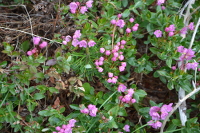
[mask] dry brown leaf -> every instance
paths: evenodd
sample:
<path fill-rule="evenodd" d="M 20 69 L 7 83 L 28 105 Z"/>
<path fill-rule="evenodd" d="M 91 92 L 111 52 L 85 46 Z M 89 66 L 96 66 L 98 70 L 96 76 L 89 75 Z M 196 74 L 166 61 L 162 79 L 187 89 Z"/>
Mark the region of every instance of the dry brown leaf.
<path fill-rule="evenodd" d="M 60 100 L 58 96 L 54 102 L 54 105 L 52 107 L 55 109 L 59 107 L 60 107 Z"/>

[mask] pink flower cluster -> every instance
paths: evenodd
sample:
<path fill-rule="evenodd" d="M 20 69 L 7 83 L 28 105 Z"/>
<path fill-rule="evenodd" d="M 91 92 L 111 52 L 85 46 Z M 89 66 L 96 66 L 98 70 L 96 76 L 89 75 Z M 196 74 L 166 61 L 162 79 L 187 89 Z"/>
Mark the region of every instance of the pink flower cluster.
<path fill-rule="evenodd" d="M 61 42 L 65 45 L 67 45 L 67 43 L 72 41 L 72 45 L 75 47 L 77 47 L 77 46 L 86 48 L 87 47 L 92 47 L 97 43 L 92 40 L 88 40 L 90 41 L 88 42 L 85 40 L 81 40 L 79 41 L 80 38 L 82 34 L 81 34 L 80 30 L 76 30 L 73 36 L 74 37 L 72 37 L 68 35 L 64 37 L 63 35 L 63 42 Z"/>
<path fill-rule="evenodd" d="M 39 48 L 40 49 L 44 48 L 49 44 L 45 41 L 42 41 L 42 43 L 40 43 L 41 39 L 40 37 L 33 37 L 33 43 L 36 47 L 38 44 Z M 35 48 L 31 49 L 33 50 L 27 51 L 27 55 L 31 56 L 32 55 L 38 52 L 38 50 L 35 46 Z"/>
<path fill-rule="evenodd" d="M 165 0 L 157 0 L 157 5 L 160 5 L 165 3 Z"/>
<path fill-rule="evenodd" d="M 116 20 L 114 19 L 110 21 L 110 23 L 119 27 L 122 28 L 125 26 L 125 21 L 123 19 L 119 19 L 123 16 L 120 14 L 116 15 L 118 16 L 118 19 Z"/>
<path fill-rule="evenodd" d="M 182 54 L 179 58 L 180 60 L 181 62 L 182 60 L 182 70 L 183 68 L 184 60 L 191 60 L 194 56 L 195 58 L 195 52 L 191 49 L 184 48 L 184 46 L 178 46 L 177 49 L 178 52 Z M 191 62 L 193 63 L 188 63 L 185 65 L 186 69 L 189 69 L 187 70 L 191 69 L 195 70 L 198 66 L 199 63 L 195 62 Z"/>
<path fill-rule="evenodd" d="M 132 28 L 128 28 L 126 29 L 126 33 L 128 33 L 128 34 L 131 33 L 132 31 L 137 31 L 139 27 L 139 24 L 137 23 Z M 132 19 L 130 18 L 130 20 L 129 21 L 132 23 L 132 22 L 134 22 L 134 19 L 133 18 Z M 131 20 L 133 20 L 131 21 Z"/>
<path fill-rule="evenodd" d="M 110 72 L 108 74 L 109 79 L 108 77 L 107 82 L 109 83 L 116 84 L 117 82 L 118 76 L 114 76 L 114 74 Z"/>
<path fill-rule="evenodd" d="M 80 110 L 81 113 L 88 114 L 93 117 L 95 117 L 98 110 L 99 109 L 95 107 L 97 106 L 90 104 L 89 103 L 88 108 L 83 108 L 85 109 Z"/>
<path fill-rule="evenodd" d="M 85 6 L 80 6 L 80 3 L 78 2 L 71 2 L 69 5 L 70 11 L 73 15 L 74 14 L 78 11 L 82 14 L 83 14 L 88 11 L 88 9 L 92 7 L 93 0 L 88 0 L 90 1 L 87 1 Z"/>
<path fill-rule="evenodd" d="M 124 44 L 125 46 L 126 42 L 125 40 L 122 40 L 115 45 L 114 46 L 112 50 L 105 50 L 105 48 L 100 48 L 100 53 L 104 53 L 106 57 L 107 56 L 112 56 L 111 60 L 114 61 L 118 61 L 116 60 L 123 61 L 124 59 L 124 57 L 123 52 L 119 51 L 120 49 L 124 49 Z M 103 57 L 101 57 L 97 60 L 95 60 L 95 63 L 94 63 L 99 72 L 103 72 L 103 68 L 99 66 L 102 66 L 104 63 L 105 58 Z M 121 65 L 119 67 L 119 71 L 121 72 L 125 70 L 126 66 L 126 62 L 121 62 Z M 117 79 L 117 77 L 113 76 L 115 77 L 109 77 L 108 82 L 111 83 L 116 83 Z"/>
<path fill-rule="evenodd" d="M 173 36 L 174 34 L 175 28 L 176 28 L 173 24 L 171 25 L 170 26 L 165 28 L 165 31 L 168 32 L 168 36 Z"/>
<path fill-rule="evenodd" d="M 134 93 L 134 89 L 130 88 L 131 89 L 126 89 L 127 87 L 125 85 L 121 84 L 118 86 L 118 91 L 121 92 L 123 92 L 127 94 L 123 96 L 119 96 L 119 100 L 124 103 L 129 103 L 129 104 L 137 102 L 136 101 L 136 99 L 132 98 Z"/>
<path fill-rule="evenodd" d="M 182 28 L 179 33 L 182 34 L 186 34 L 188 30 L 188 29 L 193 30 L 194 30 L 194 22 L 192 22 L 187 26 Z M 165 32 L 168 32 L 168 36 L 173 36 L 175 34 L 175 30 L 176 28 L 173 24 L 171 25 L 170 26 L 165 28 Z M 153 32 L 155 33 L 154 34 L 157 38 L 162 37 L 162 31 L 161 30 L 157 30 Z"/>
<path fill-rule="evenodd" d="M 180 30 L 180 34 L 184 34 L 182 35 L 187 34 L 188 28 L 190 30 L 194 30 L 194 22 L 191 22 L 188 26 L 184 27 Z"/>
<path fill-rule="evenodd" d="M 130 126 L 129 125 L 125 125 L 123 128 L 124 131 L 129 132 L 130 132 L 130 128 L 129 130 Z"/>
<path fill-rule="evenodd" d="M 166 104 L 161 107 L 161 108 L 157 106 L 155 106 L 151 107 L 149 113 L 152 118 L 152 120 L 148 122 L 148 126 L 149 125 L 156 129 L 161 127 L 162 125 L 162 123 L 158 120 L 165 120 L 165 119 L 168 115 L 168 113 L 172 111 L 173 108 L 172 107 L 173 103 L 168 104 L 170 105 L 166 105 Z"/>
<path fill-rule="evenodd" d="M 58 132 L 53 131 L 55 132 L 52 133 L 72 133 L 73 127 L 75 126 L 76 120 L 75 119 L 71 119 L 70 121 L 69 119 L 69 124 L 65 125 L 62 125 L 62 127 L 58 126 L 57 125 L 56 129 Z"/>

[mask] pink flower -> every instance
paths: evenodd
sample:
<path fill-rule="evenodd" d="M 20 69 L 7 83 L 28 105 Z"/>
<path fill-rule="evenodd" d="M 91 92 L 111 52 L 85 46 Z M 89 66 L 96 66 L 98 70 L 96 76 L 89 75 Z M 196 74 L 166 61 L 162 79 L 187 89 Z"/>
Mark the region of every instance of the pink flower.
<path fill-rule="evenodd" d="M 32 49 L 31 51 L 33 54 L 37 52 L 38 52 L 37 48 Z"/>
<path fill-rule="evenodd" d="M 193 56 L 194 57 L 196 56 L 194 54 L 196 53 L 191 49 L 184 48 L 181 53 L 183 54 L 178 58 L 182 61 L 185 60 L 191 60 Z"/>
<path fill-rule="evenodd" d="M 108 56 L 111 54 L 110 50 L 106 50 L 105 54 Z"/>
<path fill-rule="evenodd" d="M 124 45 L 126 44 L 126 41 L 125 40 L 121 40 L 121 44 Z"/>
<path fill-rule="evenodd" d="M 160 128 L 162 125 L 163 124 L 159 121 L 154 121 L 152 120 L 148 122 L 148 126 L 149 125 L 156 129 Z"/>
<path fill-rule="evenodd" d="M 125 92 L 125 91 L 127 88 L 124 84 L 120 84 L 118 87 L 118 92 Z"/>
<path fill-rule="evenodd" d="M 100 53 L 104 53 L 105 52 L 105 48 L 100 48 Z"/>
<path fill-rule="evenodd" d="M 75 2 L 71 2 L 69 6 L 71 13 L 73 13 L 73 15 L 76 11 L 78 7 L 77 3 Z"/>
<path fill-rule="evenodd" d="M 180 34 L 187 34 L 187 32 L 188 28 L 186 27 L 184 27 L 180 30 Z"/>
<path fill-rule="evenodd" d="M 187 63 L 186 66 L 186 67 L 188 70 L 191 69 L 195 70 L 198 66 L 199 63 L 195 62 L 191 63 Z"/>
<path fill-rule="evenodd" d="M 165 0 L 157 0 L 157 5 L 160 5 L 165 3 Z"/>
<path fill-rule="evenodd" d="M 84 14 L 88 9 L 86 6 L 81 6 L 80 11 L 80 13 Z"/>
<path fill-rule="evenodd" d="M 127 95 L 124 96 L 125 101 L 123 102 L 128 103 L 131 101 L 132 97 L 133 96 Z"/>
<path fill-rule="evenodd" d="M 56 129 L 58 131 L 62 130 L 61 129 L 61 127 L 57 126 Z"/>
<path fill-rule="evenodd" d="M 126 62 L 121 62 L 121 65 L 125 67 L 126 67 Z"/>
<path fill-rule="evenodd" d="M 112 77 L 112 83 L 115 84 L 116 84 L 117 80 L 117 77 Z"/>
<path fill-rule="evenodd" d="M 73 36 L 73 39 L 77 39 L 81 37 L 81 35 L 80 30 L 76 30 Z"/>
<path fill-rule="evenodd" d="M 114 25 L 116 24 L 116 20 L 111 20 L 110 23 Z"/>
<path fill-rule="evenodd" d="M 151 106 L 149 113 L 153 120 L 160 120 L 160 116 L 158 112 L 159 110 L 160 112 L 160 107 L 154 106 L 152 108 Z"/>
<path fill-rule="evenodd" d="M 124 60 L 124 56 L 123 55 L 119 55 L 118 57 L 120 61 Z"/>
<path fill-rule="evenodd" d="M 112 83 L 112 79 L 110 77 L 107 81 L 108 83 Z"/>
<path fill-rule="evenodd" d="M 79 41 L 78 45 L 79 43 L 79 47 L 83 47 L 86 48 L 87 46 L 87 42 L 84 40 L 80 40 L 82 41 Z"/>
<path fill-rule="evenodd" d="M 169 28 L 167 26 L 165 29 L 166 32 L 169 32 Z"/>
<path fill-rule="evenodd" d="M 79 42 L 77 39 L 73 39 L 72 41 L 72 45 L 75 47 L 78 46 Z"/>
<path fill-rule="evenodd" d="M 127 90 L 127 91 L 128 94 L 126 94 L 132 96 L 134 93 L 134 89 L 131 88 Z"/>
<path fill-rule="evenodd" d="M 172 66 L 171 68 L 172 70 L 176 70 L 176 66 Z"/>
<path fill-rule="evenodd" d="M 188 26 L 188 27 L 190 30 L 194 30 L 194 22 L 191 22 Z"/>
<path fill-rule="evenodd" d="M 97 59 L 95 62 L 96 67 L 97 66 L 99 66 L 99 63 Z"/>
<path fill-rule="evenodd" d="M 62 41 L 62 44 L 65 45 L 68 43 L 66 41 Z"/>
<path fill-rule="evenodd" d="M 97 43 L 92 40 L 91 39 L 88 43 L 89 48 L 90 47 L 92 47 Z"/>
<path fill-rule="evenodd" d="M 103 65 L 104 62 L 103 61 L 99 61 L 98 64 L 99 66 Z"/>
<path fill-rule="evenodd" d="M 109 72 L 108 75 L 109 78 L 113 77 L 113 73 Z"/>
<path fill-rule="evenodd" d="M 115 45 L 113 51 L 112 50 L 113 53 L 118 51 L 119 50 L 119 46 Z M 119 43 L 118 42 L 118 44 L 119 44 Z"/>
<path fill-rule="evenodd" d="M 110 60 L 115 61 L 118 59 L 116 57 L 111 57 L 113 58 Z"/>
<path fill-rule="evenodd" d="M 168 105 L 164 104 L 161 108 L 161 112 L 171 112 L 173 108 L 173 106 L 172 108 L 173 103 L 171 103 Z"/>
<path fill-rule="evenodd" d="M 136 99 L 132 99 L 131 102 L 131 103 L 135 103 L 136 101 Z"/>
<path fill-rule="evenodd" d="M 39 46 L 41 49 L 46 47 L 47 46 L 47 42 L 45 41 L 43 41 Z"/>
<path fill-rule="evenodd" d="M 122 45 L 121 44 L 120 49 L 124 49 L 124 45 Z"/>
<path fill-rule="evenodd" d="M 129 130 L 130 126 L 129 125 L 125 125 L 123 128 L 124 131 L 129 132 L 130 132 L 130 128 Z"/>
<path fill-rule="evenodd" d="M 126 33 L 131 33 L 131 29 L 129 28 L 127 28 L 126 31 Z"/>
<path fill-rule="evenodd" d="M 32 51 L 27 51 L 27 55 L 30 56 L 33 54 Z"/>
<path fill-rule="evenodd" d="M 88 108 L 83 108 L 85 109 L 80 110 L 81 113 L 88 114 L 89 112 Z"/>
<path fill-rule="evenodd" d="M 38 45 L 41 39 L 40 37 L 33 37 L 33 43 L 34 45 Z"/>
<path fill-rule="evenodd" d="M 138 29 L 138 24 L 136 24 L 132 27 L 132 31 L 137 31 Z"/>
<path fill-rule="evenodd" d="M 165 6 L 161 6 L 161 9 L 164 10 L 167 8 Z"/>
<path fill-rule="evenodd" d="M 104 61 L 104 57 L 100 57 L 99 59 L 100 61 Z"/>
<path fill-rule="evenodd" d="M 75 119 L 70 119 L 69 121 L 69 125 L 72 127 L 76 126 L 75 125 L 76 121 Z"/>
<path fill-rule="evenodd" d="M 174 32 L 175 30 L 175 26 L 173 25 L 171 25 L 167 28 L 169 28 L 169 31 Z"/>
<path fill-rule="evenodd" d="M 165 120 L 168 115 L 168 113 L 166 112 L 162 112 L 161 115 L 161 119 L 164 120 Z"/>
<path fill-rule="evenodd" d="M 170 37 L 174 35 L 174 32 L 169 32 L 169 34 L 168 34 Z"/>
<path fill-rule="evenodd" d="M 124 20 L 120 19 L 116 22 L 116 26 L 120 26 L 118 27 L 122 28 L 126 25 L 125 24 Z"/>
<path fill-rule="evenodd" d="M 99 109 L 95 107 L 97 106 L 91 104 L 87 106 L 89 107 L 88 108 L 90 112 L 89 113 L 90 116 L 95 117 L 98 110 Z"/>
<path fill-rule="evenodd" d="M 129 20 L 132 24 L 134 22 L 134 18 L 130 18 Z"/>
<path fill-rule="evenodd" d="M 161 30 L 157 30 L 153 32 L 155 33 L 154 34 L 157 38 L 162 37 L 162 31 Z"/>
<path fill-rule="evenodd" d="M 178 46 L 177 49 L 178 52 L 182 53 L 183 52 L 184 46 Z"/>
<path fill-rule="evenodd" d="M 65 37 L 65 41 L 67 42 L 70 42 L 72 37 L 68 35 Z"/>
<path fill-rule="evenodd" d="M 117 15 L 118 18 L 121 18 L 122 16 L 121 12 L 120 14 Z"/>
<path fill-rule="evenodd" d="M 92 6 L 93 0 L 90 0 L 86 2 L 86 6 L 89 8 L 93 7 Z"/>
<path fill-rule="evenodd" d="M 125 70 L 125 67 L 123 66 L 119 66 L 119 71 L 121 72 Z"/>
<path fill-rule="evenodd" d="M 102 67 L 98 67 L 98 71 L 101 72 L 103 72 L 103 68 Z"/>
<path fill-rule="evenodd" d="M 119 55 L 119 53 L 118 52 L 114 52 L 113 55 L 114 57 L 118 57 Z"/>

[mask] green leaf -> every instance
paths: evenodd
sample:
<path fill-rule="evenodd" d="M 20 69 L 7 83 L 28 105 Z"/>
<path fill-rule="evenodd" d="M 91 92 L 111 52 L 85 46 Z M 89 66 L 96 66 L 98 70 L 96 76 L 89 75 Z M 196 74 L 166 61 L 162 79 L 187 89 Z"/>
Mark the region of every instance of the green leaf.
<path fill-rule="evenodd" d="M 149 23 L 146 28 L 147 28 L 147 32 L 148 31 L 150 35 L 153 35 L 154 28 L 152 23 Z"/>
<path fill-rule="evenodd" d="M 51 93 L 59 93 L 59 90 L 54 87 L 50 87 L 49 90 Z"/>
<path fill-rule="evenodd" d="M 87 69 L 89 69 L 93 67 L 89 64 L 86 64 L 85 67 Z"/>
<path fill-rule="evenodd" d="M 118 112 L 118 115 L 121 116 L 127 116 L 127 113 L 125 108 L 123 107 L 121 107 Z"/>
<path fill-rule="evenodd" d="M 43 94 L 39 93 L 35 93 L 33 97 L 35 100 L 39 100 L 44 98 L 45 96 Z"/>
<path fill-rule="evenodd" d="M 118 128 L 117 124 L 112 116 L 109 116 L 109 120 L 108 125 L 110 128 Z"/>
<path fill-rule="evenodd" d="M 122 4 L 124 8 L 125 7 L 128 5 L 128 0 L 122 0 Z"/>
<path fill-rule="evenodd" d="M 162 76 L 169 77 L 170 78 L 169 74 L 165 71 L 163 70 L 158 70 L 157 72 Z"/>
<path fill-rule="evenodd" d="M 85 88 L 85 93 L 88 94 L 92 94 L 93 96 L 94 92 L 94 88 L 90 86 L 90 84 L 86 82 L 86 83 L 83 84 L 84 90 Z"/>
<path fill-rule="evenodd" d="M 123 18 L 125 18 L 129 16 L 130 14 L 130 13 L 129 9 L 126 9 L 122 14 Z"/>
<path fill-rule="evenodd" d="M 152 4 L 155 0 L 146 0 L 146 4 L 148 5 Z"/>
<path fill-rule="evenodd" d="M 179 126 L 181 125 L 181 123 L 179 119 L 173 119 L 172 122 L 174 125 Z"/>
<path fill-rule="evenodd" d="M 108 112 L 109 115 L 112 116 L 117 116 L 118 114 L 119 109 L 119 105 L 112 107 Z"/>
<path fill-rule="evenodd" d="M 166 61 L 167 66 L 170 68 L 171 68 L 172 60 L 171 58 L 168 58 Z"/>
<path fill-rule="evenodd" d="M 4 68 L 5 67 L 7 66 L 7 61 L 4 61 L 0 63 L 0 66 Z"/>
<path fill-rule="evenodd" d="M 174 85 L 172 81 L 170 81 L 167 83 L 167 87 L 171 90 L 174 89 Z"/>
<path fill-rule="evenodd" d="M 70 107 L 75 110 L 80 110 L 80 107 L 76 104 L 71 104 Z"/>
<path fill-rule="evenodd" d="M 38 78 L 43 79 L 44 78 L 44 74 L 41 72 L 37 73 L 34 75 L 37 79 Z"/>
<path fill-rule="evenodd" d="M 30 42 L 31 41 L 27 40 L 25 41 L 21 44 L 20 49 L 24 51 L 24 52 L 28 51 L 28 50 L 30 46 Z"/>
<path fill-rule="evenodd" d="M 43 110 L 38 112 L 39 115 L 44 116 L 52 116 L 52 115 L 57 113 L 58 112 L 54 109 L 50 109 L 52 110 Z"/>
<path fill-rule="evenodd" d="M 138 101 L 142 98 L 146 96 L 147 94 L 145 91 L 140 89 L 141 90 L 136 90 L 134 94 L 134 99 L 135 97 L 136 101 Z"/>

